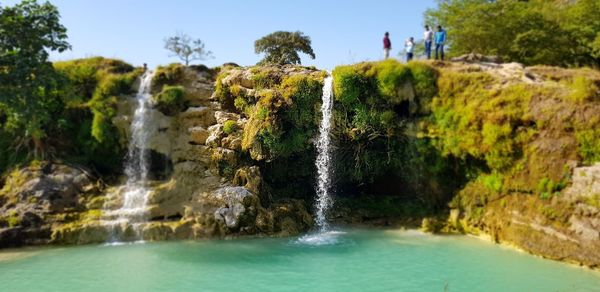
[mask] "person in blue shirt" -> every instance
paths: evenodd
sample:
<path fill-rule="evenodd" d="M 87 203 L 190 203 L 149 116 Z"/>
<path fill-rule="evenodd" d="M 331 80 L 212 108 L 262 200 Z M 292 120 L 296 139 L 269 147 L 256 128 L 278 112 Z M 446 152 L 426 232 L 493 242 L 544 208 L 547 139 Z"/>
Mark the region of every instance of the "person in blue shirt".
<path fill-rule="evenodd" d="M 440 55 L 443 62 L 444 58 L 444 47 L 446 40 L 446 32 L 439 24 L 437 27 L 437 32 L 436 32 L 434 37 L 435 45 L 435 58 L 437 61 Z"/>

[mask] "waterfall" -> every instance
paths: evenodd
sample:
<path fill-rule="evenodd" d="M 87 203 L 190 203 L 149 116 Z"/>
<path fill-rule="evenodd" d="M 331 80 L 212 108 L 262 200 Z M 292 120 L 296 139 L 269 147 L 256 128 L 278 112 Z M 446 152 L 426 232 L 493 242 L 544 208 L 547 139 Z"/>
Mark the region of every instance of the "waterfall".
<path fill-rule="evenodd" d="M 149 136 L 149 132 L 147 126 L 150 121 L 151 99 L 151 82 L 153 75 L 152 71 L 147 71 L 141 78 L 140 85 L 136 97 L 136 106 L 130 128 L 131 134 L 125 164 L 125 172 L 127 179 L 126 183 L 120 191 L 123 201 L 122 206 L 118 209 L 106 212 L 106 214 L 111 220 L 114 234 L 114 226 L 123 223 L 131 225 L 137 239 L 141 238 L 140 224 L 146 220 L 146 207 L 150 190 L 147 186 L 148 182 L 149 166 L 149 152 L 146 148 Z"/>
<path fill-rule="evenodd" d="M 317 143 L 317 148 L 318 154 L 315 162 L 318 176 L 317 186 L 316 215 L 316 220 L 320 231 L 327 231 L 329 226 L 326 217 L 326 213 L 333 203 L 330 193 L 331 183 L 331 164 L 332 160 L 330 147 L 331 143 L 330 133 L 332 124 L 333 94 L 333 78 L 329 75 L 324 81 L 321 110 L 322 117 L 319 129 L 319 135 Z"/>

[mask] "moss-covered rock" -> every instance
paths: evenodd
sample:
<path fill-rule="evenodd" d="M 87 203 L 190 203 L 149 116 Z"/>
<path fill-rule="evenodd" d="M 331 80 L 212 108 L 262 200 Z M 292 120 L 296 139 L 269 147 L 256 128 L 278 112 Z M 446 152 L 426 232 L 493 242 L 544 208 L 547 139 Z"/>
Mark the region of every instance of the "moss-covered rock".
<path fill-rule="evenodd" d="M 185 97 L 185 90 L 183 86 L 173 86 L 165 85 L 160 93 L 153 95 L 153 102 L 156 108 L 163 113 L 170 116 L 174 115 L 178 113 L 184 108 L 185 104 L 184 95 Z"/>

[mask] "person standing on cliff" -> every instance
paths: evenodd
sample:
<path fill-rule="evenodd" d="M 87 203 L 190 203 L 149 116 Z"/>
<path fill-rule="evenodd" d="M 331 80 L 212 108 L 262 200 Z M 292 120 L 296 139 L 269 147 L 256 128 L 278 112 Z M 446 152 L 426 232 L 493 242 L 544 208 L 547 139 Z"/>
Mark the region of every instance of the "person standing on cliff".
<path fill-rule="evenodd" d="M 443 62 L 444 58 L 444 47 L 446 40 L 446 32 L 439 24 L 437 27 L 437 31 L 435 34 L 434 38 L 436 47 L 435 50 L 436 50 L 435 54 L 435 58 L 437 61 L 439 56 Z"/>
<path fill-rule="evenodd" d="M 413 59 L 414 47 L 414 39 L 415 38 L 411 37 L 406 41 L 405 45 L 406 53 L 406 61 L 407 63 Z"/>
<path fill-rule="evenodd" d="M 386 32 L 384 36 L 383 43 L 384 55 L 384 59 L 388 59 L 392 47 L 391 42 L 389 38 L 389 32 Z"/>
<path fill-rule="evenodd" d="M 433 33 L 429 26 L 427 24 L 425 27 L 424 38 L 425 54 L 428 60 L 429 59 L 431 58 L 431 50 L 433 37 Z"/>

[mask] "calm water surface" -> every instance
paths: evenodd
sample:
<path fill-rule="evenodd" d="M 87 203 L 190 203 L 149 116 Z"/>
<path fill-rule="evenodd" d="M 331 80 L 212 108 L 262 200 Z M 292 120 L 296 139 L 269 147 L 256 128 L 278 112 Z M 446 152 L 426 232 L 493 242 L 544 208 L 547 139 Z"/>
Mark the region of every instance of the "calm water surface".
<path fill-rule="evenodd" d="M 380 231 L 347 230 L 322 237 L 312 237 L 299 239 L 258 239 L 223 241 L 177 242 L 134 244 L 115 246 L 100 245 L 96 246 L 18 250 L 24 253 L 15 255 L 13 251 L 0 253 L 0 291 L 245 291 L 600 291 L 600 273 L 562 263 L 542 259 L 470 237 L 425 235 L 415 231 Z"/>

